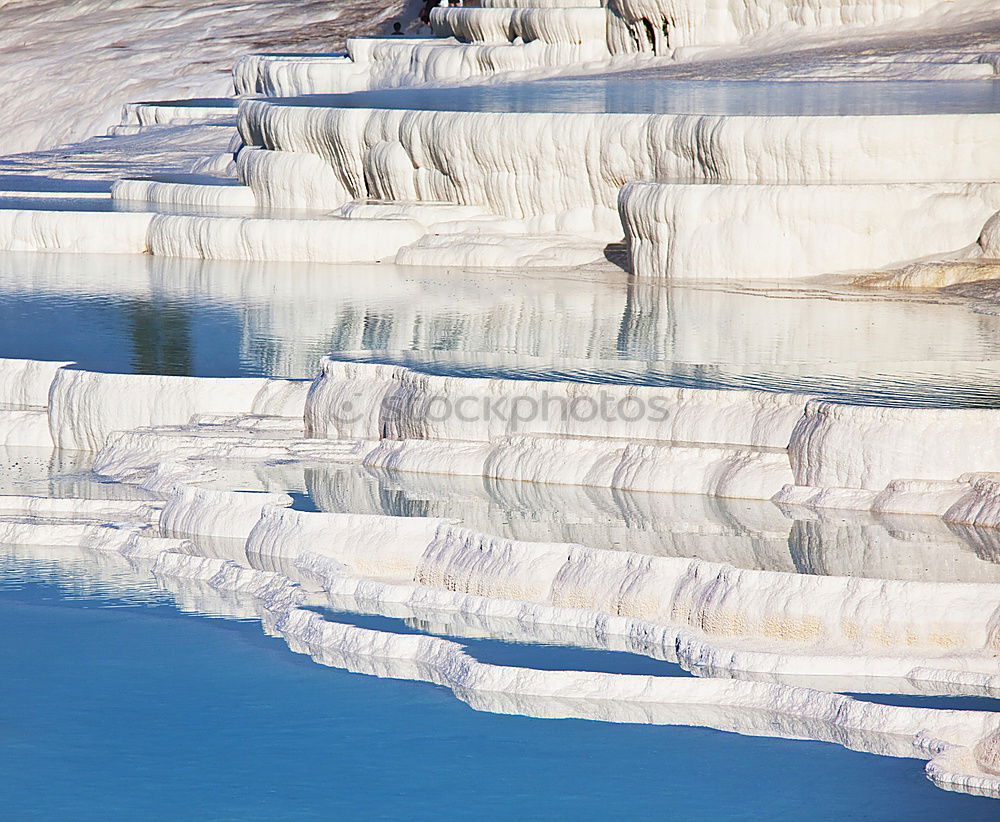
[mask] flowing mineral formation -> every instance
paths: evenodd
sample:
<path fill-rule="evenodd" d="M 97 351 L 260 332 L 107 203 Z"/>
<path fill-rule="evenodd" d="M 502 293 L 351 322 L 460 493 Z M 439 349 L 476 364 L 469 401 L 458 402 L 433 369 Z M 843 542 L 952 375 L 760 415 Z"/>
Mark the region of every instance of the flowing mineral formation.
<path fill-rule="evenodd" d="M 0 447 L 33 450 L 94 470 L 72 493 L 0 494 L 0 541 L 27 555 L 43 546 L 154 578 L 188 610 L 258 619 L 293 650 L 347 671 L 440 684 L 477 709 L 535 716 L 696 725 L 759 735 L 829 741 L 883 755 L 925 759 L 928 778 L 947 789 L 1000 796 L 1000 714 L 887 706 L 833 692 L 1000 695 L 1000 453 L 998 409 L 868 406 L 805 393 L 436 375 L 407 366 L 330 357 L 313 380 L 99 373 L 64 362 L 0 359 Z M 62 177 L 97 175 L 98 189 L 70 192 L 45 179 L 0 196 L 0 249 L 239 260 L 484 267 L 578 267 L 576 273 L 630 270 L 629 309 L 646 322 L 657 311 L 656 281 L 788 279 L 848 273 L 868 287 L 929 287 L 970 280 L 1000 258 L 1000 113 L 961 110 L 921 114 L 480 110 L 380 105 L 377 94 L 353 106 L 339 94 L 488 81 L 496 86 L 560 74 L 658 70 L 710 78 L 717 62 L 757 66 L 774 80 L 831 75 L 831 51 L 841 72 L 861 77 L 989 78 L 1000 64 L 990 3 L 684 0 L 488 0 L 479 8 L 435 8 L 429 38 L 348 38 L 345 54 L 247 54 L 232 69 L 237 98 L 128 104 L 108 143 L 59 158 Z M 477 662 L 453 639 L 363 629 L 323 617 L 320 607 L 418 619 L 452 636 L 489 636 L 625 651 L 678 664 L 695 677 L 651 677 L 513 668 Z M 548 322 L 544 340 L 498 321 L 518 355 L 531 348 L 542 363 L 576 355 L 585 330 L 547 303 L 533 309 Z M 596 296 L 587 316 L 620 346 L 628 334 L 616 293 Z M 780 305 L 768 309 L 794 329 L 788 351 L 825 344 Z M 130 265 L 103 260 L 99 279 L 133 288 Z M 172 139 L 193 152 L 180 169 L 159 169 Z M 28 122 L 19 138 L 27 146 L 66 137 Z M 404 351 L 419 322 L 415 316 L 391 329 L 391 344 Z M 712 327 L 727 328 L 725 295 L 702 310 Z M 297 510 L 293 476 L 300 475 L 319 511 Z M 924 52 L 895 42 L 898 31 L 928 38 Z M 934 343 L 884 337 L 902 355 Z M 236 280 L 205 284 L 222 292 L 255 287 Z M 290 335 L 314 320 L 298 314 L 284 319 Z M 262 294 L 309 283 L 277 284 L 261 273 Z M 801 50 L 778 67 L 771 63 L 782 49 Z"/>

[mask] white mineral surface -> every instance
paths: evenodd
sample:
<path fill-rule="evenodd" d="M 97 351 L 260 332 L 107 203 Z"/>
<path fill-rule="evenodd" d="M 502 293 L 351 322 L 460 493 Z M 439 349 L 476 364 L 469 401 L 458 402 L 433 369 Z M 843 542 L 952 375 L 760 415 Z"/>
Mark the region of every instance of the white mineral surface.
<path fill-rule="evenodd" d="M 224 2 L 193 16 L 176 3 L 0 1 L 0 64 L 9 68 L 0 98 L 0 152 L 45 149 L 0 158 L 0 251 L 42 252 L 20 277 L 23 292 L 131 298 L 184 283 L 224 303 L 263 305 L 243 330 L 268 329 L 273 374 L 316 374 L 312 380 L 103 372 L 64 361 L 0 358 L 0 542 L 6 551 L 88 569 L 85 584 L 126 587 L 151 578 L 188 611 L 260 620 L 264 630 L 325 666 L 441 685 L 478 710 L 620 722 L 696 725 L 765 736 L 821 740 L 880 755 L 925 759 L 927 776 L 946 789 L 1000 795 L 1000 714 L 878 705 L 834 692 L 1000 695 L 1000 409 L 830 400 L 828 392 L 577 381 L 561 373 L 615 358 L 639 373 L 656 362 L 783 365 L 795 381 L 836 349 L 858 368 L 932 361 L 945 383 L 971 350 L 987 375 L 991 320 L 948 303 L 926 322 L 911 303 L 878 289 L 937 288 L 995 277 L 1000 249 L 1000 115 L 989 104 L 961 105 L 962 93 L 989 87 L 1000 65 L 1000 25 L 993 0 L 747 0 L 490 0 L 475 8 L 435 8 L 427 37 L 383 36 L 402 3 L 370 13 L 367 33 L 351 29 L 364 4 Z M 757 79 L 795 90 L 788 80 L 866 79 L 886 93 L 928 81 L 930 110 L 909 113 L 794 111 L 533 110 L 379 105 L 378 91 L 414 87 L 459 99 L 449 86 L 612 74 L 626 84 Z M 690 679 L 485 665 L 438 633 L 627 651 L 682 665 Z M 386 350 L 494 367 L 531 364 L 530 379 L 448 375 L 400 364 L 354 361 L 349 340 L 364 354 L 374 321 Z M 421 621 L 421 634 L 370 630 L 325 619 L 318 606 Z M 300 341 L 328 335 L 335 316 L 342 355 L 319 358 Z M 544 267 L 565 277 L 558 292 L 530 281 Z M 737 289 L 762 289 L 752 324 Z M 621 350 L 643 333 L 656 339 L 627 361 Z M 695 338 L 676 332 L 685 321 L 718 331 Z M 68 32 L 77 46 L 70 73 L 61 50 Z M 713 281 L 715 291 L 675 288 L 688 279 Z M 162 258 L 187 258 L 172 282 Z M 796 287 L 815 296 L 812 308 L 788 297 Z M 302 264 L 275 277 L 268 260 Z M 502 269 L 527 269 L 512 288 Z M 367 93 L 351 107 L 332 94 Z"/>

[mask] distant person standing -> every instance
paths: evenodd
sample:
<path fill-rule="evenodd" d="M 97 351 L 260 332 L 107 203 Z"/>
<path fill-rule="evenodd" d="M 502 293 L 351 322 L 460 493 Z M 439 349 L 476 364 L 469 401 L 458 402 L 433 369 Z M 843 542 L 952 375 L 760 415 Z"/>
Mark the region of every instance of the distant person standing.
<path fill-rule="evenodd" d="M 404 36 L 404 32 L 403 32 L 401 23 L 397 21 L 398 22 L 394 22 L 393 27 L 392 36 Z"/>
<path fill-rule="evenodd" d="M 424 6 L 419 14 L 419 18 L 422 23 L 429 25 L 431 10 L 437 6 L 438 4 L 437 0 L 426 0 Z"/>

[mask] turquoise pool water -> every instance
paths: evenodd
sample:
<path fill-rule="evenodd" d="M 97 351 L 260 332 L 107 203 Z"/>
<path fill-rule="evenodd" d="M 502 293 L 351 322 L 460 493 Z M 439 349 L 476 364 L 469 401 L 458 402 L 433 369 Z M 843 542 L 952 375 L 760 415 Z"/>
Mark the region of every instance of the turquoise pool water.
<path fill-rule="evenodd" d="M 329 621 L 374 630 L 399 634 L 435 636 L 449 639 L 462 645 L 469 656 L 483 663 L 546 670 L 572 670 L 648 676 L 691 676 L 696 675 L 675 663 L 642 655 L 618 651 L 598 650 L 584 647 L 546 644 L 530 644 L 487 637 L 468 637 L 430 626 L 418 618 L 389 617 L 379 614 L 347 612 L 324 608 L 311 608 Z M 844 692 L 856 699 L 886 705 L 957 710 L 1000 711 L 1000 699 L 979 696 Z"/>
<path fill-rule="evenodd" d="M 824 286 L 796 287 L 671 286 L 635 282 L 620 272 L 553 271 L 529 275 L 460 269 L 209 262 L 124 255 L 77 255 L 0 253 L 0 352 L 3 356 L 76 361 L 91 370 L 209 376 L 258 375 L 312 377 L 323 354 L 400 363 L 443 373 L 804 391 L 858 402 L 919 405 L 1000 406 L 1000 318 L 959 297 L 917 295 L 893 297 Z"/>
<path fill-rule="evenodd" d="M 947 524 L 932 516 L 879 515 L 863 511 L 831 511 L 820 515 L 813 509 L 779 505 L 766 500 L 740 500 L 689 494 L 651 493 L 407 472 L 336 463 L 282 461 L 223 463 L 211 485 L 218 488 L 289 493 L 297 510 L 399 517 L 439 517 L 454 520 L 475 531 L 516 540 L 569 543 L 656 556 L 692 557 L 748 569 L 817 575 L 941 582 L 1000 583 L 1000 530 Z"/>
<path fill-rule="evenodd" d="M 319 666 L 263 633 L 255 622 L 205 618 L 180 612 L 152 585 L 106 572 L 99 585 L 71 563 L 7 555 L 0 583 L 0 669 L 4 698 L 0 716 L 1 806 L 9 819 L 199 819 L 228 820 L 508 818 L 782 820 L 991 820 L 997 817 L 994 801 L 940 791 L 923 778 L 921 761 L 883 758 L 851 752 L 830 744 L 754 738 L 695 728 L 619 725 L 573 720 L 544 720 L 476 712 L 439 687 L 355 675 Z"/>
<path fill-rule="evenodd" d="M 481 662 L 496 665 L 549 670 L 572 670 L 647 676 L 692 676 L 677 664 L 635 654 L 562 645 L 517 643 L 486 637 L 469 638 L 427 629 L 416 620 L 372 614 L 339 611 L 325 608 L 313 608 L 328 621 L 367 629 L 399 634 L 440 636 L 459 642 L 471 657 Z"/>
<path fill-rule="evenodd" d="M 693 114 L 703 115 L 892 115 L 1000 112 L 1000 87 L 990 79 L 959 81 L 895 81 L 891 83 L 836 81 L 757 81 L 675 80 L 637 72 L 632 76 L 611 75 L 489 85 L 472 85 L 443 88 L 404 88 L 337 94 L 318 94 L 277 100 L 283 105 L 458 111 Z"/>
<path fill-rule="evenodd" d="M 693 557 L 749 569 L 807 574 L 939 582 L 1000 583 L 1000 530 L 944 523 L 929 516 L 879 515 L 861 511 L 834 511 L 823 517 L 808 509 L 776 505 L 770 501 L 729 499 L 692 494 L 646 493 L 562 485 L 390 471 L 336 463 L 245 462 L 221 464 L 211 487 L 234 490 L 289 492 L 296 510 L 402 517 L 439 517 L 456 520 L 474 531 L 517 540 L 572 543 L 655 556 Z M 149 492 L 111 482 L 91 473 L 92 454 L 0 446 L 0 494 L 87 498 L 148 498 Z M 210 539 L 204 549 L 209 555 L 219 556 Z"/>

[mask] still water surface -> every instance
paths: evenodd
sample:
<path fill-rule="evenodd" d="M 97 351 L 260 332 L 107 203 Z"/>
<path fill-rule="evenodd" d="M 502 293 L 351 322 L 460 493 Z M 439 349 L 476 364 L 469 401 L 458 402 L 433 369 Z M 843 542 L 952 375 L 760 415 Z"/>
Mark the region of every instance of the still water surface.
<path fill-rule="evenodd" d="M 0 654 L 5 708 L 0 718 L 0 758 L 5 762 L 0 794 L 4 814 L 13 819 L 199 818 L 221 820 L 364 819 L 429 819 L 470 814 L 482 819 L 710 818 L 716 820 L 995 820 L 996 802 L 938 790 L 922 776 L 922 762 L 854 753 L 831 744 L 755 738 L 696 728 L 619 725 L 578 720 L 547 720 L 476 712 L 441 687 L 368 677 L 320 666 L 263 634 L 256 622 L 204 618 L 179 612 L 162 591 L 106 571 L 96 583 L 86 566 L 4 552 L 0 577 Z"/>
<path fill-rule="evenodd" d="M 570 270 L 525 274 L 384 265 L 321 265 L 211 262 L 122 255 L 0 254 L 0 352 L 3 356 L 74 361 L 91 370 L 209 376 L 254 375 L 312 377 L 323 354 L 400 363 L 440 373 L 801 391 L 861 403 L 1000 407 L 1000 317 L 962 300 L 902 294 L 895 296 L 819 286 L 742 288 L 723 285 L 666 285 L 637 282 L 621 272 Z"/>
<path fill-rule="evenodd" d="M 862 82 L 854 81 L 761 81 L 673 80 L 637 72 L 624 76 L 607 75 L 576 78 L 552 78 L 541 81 L 453 87 L 391 89 L 338 94 L 320 94 L 275 100 L 283 105 L 454 111 L 729 115 L 789 116 L 794 115 L 902 115 L 1000 113 L 1000 85 L 991 80 Z"/>

